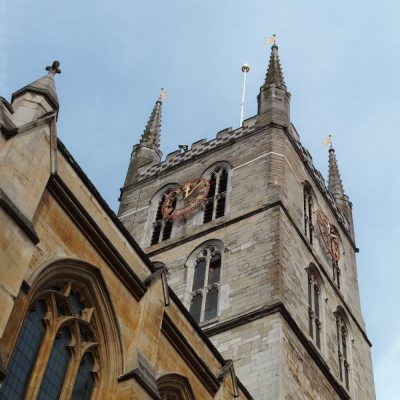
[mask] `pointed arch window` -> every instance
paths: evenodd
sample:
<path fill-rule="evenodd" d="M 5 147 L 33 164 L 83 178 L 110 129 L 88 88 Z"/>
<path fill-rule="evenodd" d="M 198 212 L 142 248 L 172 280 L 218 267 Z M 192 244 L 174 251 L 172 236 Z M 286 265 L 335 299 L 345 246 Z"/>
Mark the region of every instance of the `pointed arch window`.
<path fill-rule="evenodd" d="M 177 374 L 167 374 L 157 379 L 157 386 L 160 394 L 161 400 L 194 400 L 194 395 L 191 387 L 187 378 L 181 375 Z"/>
<path fill-rule="evenodd" d="M 308 272 L 308 303 L 309 325 L 309 334 L 315 343 L 318 348 L 321 349 L 321 329 L 322 325 L 321 320 L 321 311 L 320 307 L 321 303 L 321 288 L 314 271 L 310 270 Z"/>
<path fill-rule="evenodd" d="M 189 312 L 198 323 L 209 321 L 217 317 L 218 313 L 218 307 L 219 289 L 221 266 L 221 253 L 213 246 L 209 246 L 202 251 L 197 257 L 195 262 L 191 296 L 191 300 Z"/>
<path fill-rule="evenodd" d="M 333 280 L 339 289 L 341 288 L 341 273 L 338 261 L 332 261 L 332 270 Z"/>
<path fill-rule="evenodd" d="M 303 204 L 304 226 L 304 231 L 305 235 L 312 245 L 313 241 L 313 237 L 314 229 L 312 216 L 313 214 L 313 203 L 312 190 L 310 184 L 305 181 L 303 191 Z"/>
<path fill-rule="evenodd" d="M 82 301 L 79 291 L 73 291 L 70 281 L 60 286 L 54 286 L 41 292 L 31 304 L 20 330 L 6 373 L 6 377 L 0 389 L 0 399 L 11 399 L 36 398 L 40 400 L 63 398 L 82 399 L 90 399 L 95 386 L 100 364 L 96 336 L 96 324 L 92 317 L 94 309 L 86 300 Z"/>
<path fill-rule="evenodd" d="M 168 220 L 164 219 L 162 212 L 162 206 L 164 202 L 166 197 L 170 193 L 167 190 L 163 195 L 159 201 L 156 213 L 155 220 L 153 224 L 153 229 L 151 239 L 151 245 L 159 243 L 170 238 L 172 230 L 173 224 L 173 220 L 168 219 Z M 171 207 L 176 208 L 176 201 L 175 199 Z"/>
<path fill-rule="evenodd" d="M 225 215 L 226 203 L 226 196 L 228 181 L 228 169 L 224 166 L 220 166 L 213 171 L 210 176 L 210 187 L 205 204 L 204 210 L 203 223 L 206 223 L 219 218 Z"/>
<path fill-rule="evenodd" d="M 335 226 L 331 225 L 330 227 L 329 238 L 331 246 L 332 269 L 333 280 L 339 289 L 341 288 L 341 272 L 339 264 L 341 250 L 340 249 L 340 245 L 339 234 Z"/>
<path fill-rule="evenodd" d="M 0 388 L 0 399 L 23 399 L 35 361 L 45 334 L 44 318 L 47 310 L 46 303 L 42 300 L 38 300 L 33 302 L 22 326 L 21 331 L 16 343 L 6 374 L 6 378 Z"/>
<path fill-rule="evenodd" d="M 338 364 L 339 368 L 339 373 L 340 379 L 344 384 L 347 390 L 351 389 L 350 388 L 350 369 L 348 347 L 348 331 L 345 320 L 341 312 L 336 312 L 337 339 Z"/>

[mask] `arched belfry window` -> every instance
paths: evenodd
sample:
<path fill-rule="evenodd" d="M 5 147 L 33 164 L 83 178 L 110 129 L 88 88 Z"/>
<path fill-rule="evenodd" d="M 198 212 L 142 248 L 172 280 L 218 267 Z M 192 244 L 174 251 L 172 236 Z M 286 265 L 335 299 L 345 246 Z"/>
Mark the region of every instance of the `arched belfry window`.
<path fill-rule="evenodd" d="M 331 225 L 330 227 L 329 238 L 331 245 L 332 272 L 333 280 L 339 289 L 341 288 L 341 272 L 339 263 L 341 254 L 340 241 L 339 234 L 335 226 Z"/>
<path fill-rule="evenodd" d="M 116 384 L 112 376 L 122 373 L 122 367 L 120 337 L 113 322 L 114 317 L 111 311 L 111 305 L 106 300 L 108 295 L 104 290 L 104 284 L 97 284 L 96 279 L 101 279 L 93 267 L 85 263 L 84 270 L 80 270 L 80 261 L 68 260 L 65 265 L 53 264 L 47 267 L 37 280 L 38 284 L 29 290 L 29 296 L 21 295 L 17 298 L 14 309 L 1 341 L 5 359 L 5 378 L 0 388 L 0 399 L 31 399 L 46 400 L 62 398 L 76 400 L 102 398 L 101 393 L 108 392 Z M 64 277 L 56 276 L 62 268 Z M 72 276 L 65 276 L 69 270 L 73 271 Z M 76 262 L 75 267 L 70 266 Z"/>
<path fill-rule="evenodd" d="M 303 187 L 303 205 L 304 227 L 304 231 L 305 235 L 311 244 L 313 243 L 314 226 L 313 225 L 313 201 L 312 190 L 311 186 L 308 182 L 304 182 Z"/>
<path fill-rule="evenodd" d="M 337 335 L 337 350 L 339 373 L 340 379 L 344 384 L 347 390 L 350 390 L 350 373 L 349 340 L 349 333 L 345 313 L 341 310 L 337 310 L 335 314 L 336 319 Z"/>
<path fill-rule="evenodd" d="M 218 316 L 218 303 L 220 286 L 221 268 L 222 254 L 219 248 L 211 244 L 202 248 L 193 258 L 190 262 L 189 268 L 192 270 L 192 279 L 188 280 L 190 295 L 190 306 L 189 311 L 198 324 L 212 320 Z"/>
<path fill-rule="evenodd" d="M 150 244 L 153 245 L 161 242 L 170 238 L 172 230 L 173 224 L 173 220 L 169 219 L 164 219 L 162 212 L 162 207 L 166 197 L 170 192 L 168 189 L 161 197 L 158 202 L 157 206 L 157 210 L 155 214 L 155 218 L 153 223 L 153 227 L 151 236 L 151 240 Z M 176 198 L 172 205 L 174 209 L 176 206 Z"/>
<path fill-rule="evenodd" d="M 228 167 L 225 165 L 218 165 L 212 169 L 211 173 L 209 173 L 210 189 L 208 193 L 204 208 L 203 223 L 206 223 L 219 218 L 225 215 L 226 209 L 226 203 L 228 183 Z"/>
<path fill-rule="evenodd" d="M 309 325 L 309 334 L 318 348 L 321 349 L 322 314 L 321 286 L 321 278 L 319 273 L 314 265 L 310 264 L 308 268 L 308 303 Z"/>

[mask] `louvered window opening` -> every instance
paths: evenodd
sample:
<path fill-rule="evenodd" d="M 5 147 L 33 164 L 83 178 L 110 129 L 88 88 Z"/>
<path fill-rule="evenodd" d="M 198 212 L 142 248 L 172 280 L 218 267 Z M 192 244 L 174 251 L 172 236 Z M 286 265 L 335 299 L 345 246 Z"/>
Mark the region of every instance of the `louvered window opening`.
<path fill-rule="evenodd" d="M 332 264 L 332 268 L 333 280 L 339 289 L 341 288 L 341 273 L 338 262 L 337 261 L 333 261 Z"/>
<path fill-rule="evenodd" d="M 226 195 L 228 179 L 228 173 L 226 169 L 221 167 L 211 173 L 210 180 L 210 187 L 205 204 L 203 222 L 206 223 L 219 218 L 225 215 L 226 199 Z"/>
<path fill-rule="evenodd" d="M 13 399 L 36 398 L 40 400 L 49 400 L 67 396 L 68 391 L 73 387 L 72 399 L 90 399 L 95 386 L 95 382 L 94 359 L 98 358 L 97 345 L 90 323 L 92 318 L 93 308 L 85 306 L 81 300 L 78 292 L 72 290 L 69 282 L 62 286 L 56 286 L 41 292 L 30 308 L 21 327 L 11 358 L 6 370 L 6 377 L 0 388 L 0 400 Z M 45 354 L 49 354 L 46 364 L 42 364 Z M 74 368 L 78 369 L 77 376 L 73 375 Z M 86 318 L 81 320 L 82 314 L 86 311 Z"/>
<path fill-rule="evenodd" d="M 315 274 L 311 272 L 308 275 L 308 293 L 309 315 L 309 335 L 314 341 L 318 348 L 321 349 L 321 325 L 320 312 L 320 288 L 315 278 Z"/>
<path fill-rule="evenodd" d="M 308 184 L 304 186 L 304 203 L 303 207 L 304 207 L 303 211 L 304 219 L 304 231 L 305 235 L 312 245 L 313 241 L 313 234 L 314 230 L 312 218 L 312 206 L 313 208 L 311 190 Z"/>
<path fill-rule="evenodd" d="M 162 196 L 159 202 L 154 223 L 153 224 L 153 230 L 151 240 L 151 245 L 157 244 L 170 238 L 172 230 L 173 225 L 173 221 L 169 219 L 164 219 L 162 212 L 162 207 L 166 197 L 169 194 L 167 193 Z M 175 199 L 171 207 L 176 208 L 176 201 Z"/>
<path fill-rule="evenodd" d="M 192 298 L 189 311 L 198 324 L 209 321 L 217 317 L 218 313 L 219 284 L 220 280 L 221 264 L 221 254 L 213 247 L 209 247 L 203 251 L 196 261 L 194 269 L 192 289 Z"/>
<path fill-rule="evenodd" d="M 348 359 L 348 339 L 347 328 L 343 318 L 340 314 L 336 314 L 337 336 L 337 342 L 338 360 L 339 372 L 340 380 L 344 383 L 347 390 L 349 390 L 350 386 L 350 382 L 349 375 L 350 367 Z"/>

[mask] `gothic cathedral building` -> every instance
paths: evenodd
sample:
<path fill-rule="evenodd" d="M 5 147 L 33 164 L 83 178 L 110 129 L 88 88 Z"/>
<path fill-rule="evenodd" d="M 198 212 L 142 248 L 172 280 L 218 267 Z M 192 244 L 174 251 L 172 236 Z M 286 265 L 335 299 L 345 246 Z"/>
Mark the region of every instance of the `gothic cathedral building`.
<path fill-rule="evenodd" d="M 343 188 L 334 148 L 329 148 L 329 176 L 327 186 L 320 172 L 314 167 L 311 155 L 301 144 L 299 135 L 290 120 L 290 95 L 285 84 L 278 54 L 278 47 L 273 44 L 265 81 L 259 91 L 257 115 L 245 120 L 240 128 L 222 130 L 211 141 L 199 140 L 187 148 L 172 152 L 161 162 L 160 137 L 162 100 L 157 100 L 139 144 L 134 146 L 121 196 L 118 217 L 158 269 L 167 271 L 168 284 L 189 311 L 192 321 L 199 325 L 225 359 L 232 359 L 238 376 L 255 400 L 308 399 L 375 399 L 375 394 L 369 341 L 361 311 L 356 264 L 356 246 L 351 203 Z"/>
<path fill-rule="evenodd" d="M 329 150 L 329 177 L 327 186 L 290 121 L 290 95 L 285 85 L 278 55 L 278 47 L 273 44 L 265 81 L 258 96 L 258 114 L 244 121 L 238 129 L 222 129 L 212 141 L 201 140 L 172 153 L 161 162 L 160 137 L 162 100 L 157 100 L 139 144 L 134 145 L 116 216 L 57 136 L 58 99 L 54 76 L 60 72 L 58 61 L 47 67 L 48 74 L 13 93 L 10 102 L 0 96 L 0 400 L 54 399 L 93 400 L 233 400 L 374 400 L 375 396 L 370 346 L 361 312 L 356 265 L 356 248 L 351 203 L 344 190 L 333 145 Z"/>

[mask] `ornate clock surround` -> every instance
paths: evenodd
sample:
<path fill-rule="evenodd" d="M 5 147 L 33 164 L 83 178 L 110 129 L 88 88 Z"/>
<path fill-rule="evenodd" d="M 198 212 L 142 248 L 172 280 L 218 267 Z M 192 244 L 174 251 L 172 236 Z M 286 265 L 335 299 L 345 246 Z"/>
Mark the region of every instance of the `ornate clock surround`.
<path fill-rule="evenodd" d="M 333 261 L 337 263 L 340 258 L 340 248 L 338 234 L 336 227 L 331 223 L 329 219 L 326 215 L 322 210 L 323 209 L 318 209 L 316 213 L 317 218 L 317 222 L 322 240 L 327 250 L 330 257 Z"/>
<path fill-rule="evenodd" d="M 173 189 L 166 197 L 162 206 L 161 211 L 164 219 L 170 220 L 182 218 L 186 217 L 193 213 L 206 199 L 210 188 L 210 180 L 203 178 L 196 178 L 187 181 Z M 173 207 L 174 200 L 177 200 L 177 206 Z"/>

